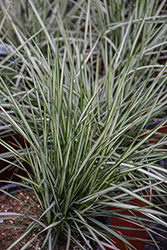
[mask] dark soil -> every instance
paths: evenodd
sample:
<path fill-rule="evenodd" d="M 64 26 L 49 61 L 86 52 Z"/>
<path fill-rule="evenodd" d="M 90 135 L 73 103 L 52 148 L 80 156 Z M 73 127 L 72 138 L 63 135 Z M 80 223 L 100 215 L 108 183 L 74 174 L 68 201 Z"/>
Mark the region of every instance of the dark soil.
<path fill-rule="evenodd" d="M 0 250 L 5 250 L 24 232 L 26 227 L 31 221 L 28 219 L 23 219 L 19 222 L 13 217 L 8 220 L 0 220 Z M 9 212 L 22 213 L 27 209 L 26 205 L 18 201 L 13 199 L 6 195 L 0 195 L 0 212 L 5 212 L 5 213 Z M 161 250 L 167 250 L 167 235 L 166 228 L 155 224 L 151 224 L 150 226 L 158 234 L 154 234 L 154 239 L 155 237 L 157 243 Z M 38 233 L 40 229 L 35 229 L 29 234 L 21 241 L 14 247 L 13 246 L 12 250 L 19 250 L 31 239 Z M 20 192 L 14 195 L 28 204 L 32 204 L 33 202 L 32 198 L 35 199 L 35 195 L 31 192 L 26 193 Z M 41 235 L 36 239 L 25 249 L 30 250 L 37 249 L 36 246 L 39 241 L 39 250 L 45 248 L 41 248 L 45 235 Z M 39 217 L 41 213 L 40 207 L 36 204 L 28 211 L 27 215 L 35 215 Z M 148 236 L 147 238 L 148 242 L 143 250 L 157 250 L 157 248 L 152 242 L 151 238 Z M 58 250 L 66 250 L 66 242 L 67 241 L 63 240 L 58 243 Z M 16 229 L 16 228 L 11 229 L 7 227 L 12 225 L 16 223 L 16 221 L 18 226 L 22 226 L 25 228 L 20 228 Z M 78 247 L 71 244 L 70 250 L 78 250 Z M 78 239 L 83 246 L 88 249 L 85 245 L 82 239 Z M 96 250 L 98 246 L 92 243 L 93 249 Z M 76 238 L 78 238 L 77 236 L 76 234 Z"/>
<path fill-rule="evenodd" d="M 6 226 L 10 226 L 16 223 L 16 218 L 12 217 L 8 220 L 0 220 L 0 250 L 6 250 L 25 230 L 24 228 L 22 229 L 16 229 L 14 228 L 9 231 L 11 229 Z M 0 213 L 3 212 L 7 213 L 8 212 L 23 213 L 27 208 L 27 206 L 20 202 L 6 195 L 1 195 L 0 198 Z M 12 250 L 19 250 L 31 239 L 38 233 L 40 229 L 35 229 L 30 233 L 21 241 L 14 247 L 13 246 Z M 20 192 L 14 195 L 20 199 L 25 201 L 27 203 L 32 205 L 33 201 L 30 197 L 35 198 L 35 196 L 31 191 L 26 194 L 22 192 Z M 40 242 L 38 250 L 43 249 L 45 248 L 41 248 L 45 235 L 40 234 L 39 238 L 35 239 L 26 249 L 26 250 L 30 250 L 37 249 L 36 246 L 38 242 Z M 39 217 L 41 215 L 41 211 L 37 204 L 36 204 L 28 211 L 27 215 L 35 215 Z M 28 219 L 23 219 L 16 225 L 25 227 L 26 228 L 29 223 L 33 222 Z M 66 248 L 66 242 L 65 240 L 58 243 L 58 250 L 65 250 Z M 70 249 L 71 250 L 78 250 L 78 247 L 71 244 Z M 80 240 L 79 239 L 80 243 L 84 245 L 86 249 L 88 249 L 82 240 Z"/>
<path fill-rule="evenodd" d="M 0 223 L 0 243 L 1 241 L 0 249 L 6 250 L 24 231 L 26 229 L 19 229 L 21 228 L 16 229 L 12 229 L 9 233 L 10 228 L 6 227 L 7 225 L 11 225 L 15 224 L 17 219 L 13 217 L 14 218 L 10 217 L 12 218 L 8 220 L 1 220 Z M 18 201 L 13 199 L 6 195 L 2 195 L 1 197 L 0 195 L 0 212 L 6 212 L 4 213 L 10 212 L 23 213 L 27 208 L 27 206 L 22 203 Z M 13 250 L 17 250 L 21 249 L 21 247 L 25 245 L 25 243 L 33 237 L 37 231 L 34 231 L 23 240 L 19 243 L 18 242 L 17 246 L 12 248 Z M 22 193 L 21 193 L 14 195 L 20 199 L 22 199 L 26 202 L 30 204 L 33 202 L 29 196 Z M 34 214 L 38 216 L 40 215 L 40 208 L 35 206 L 30 209 L 27 214 L 30 215 L 34 215 Z M 25 226 L 31 222 L 28 220 L 26 221 L 25 219 L 20 221 L 18 225 L 21 226 Z M 27 248 L 28 250 L 35 249 L 31 243 L 30 246 Z M 37 238 L 34 242 L 35 246 L 38 241 L 38 239 Z M 34 196 L 31 192 L 30 195 Z M 5 227 L 4 224 L 6 225 Z"/>

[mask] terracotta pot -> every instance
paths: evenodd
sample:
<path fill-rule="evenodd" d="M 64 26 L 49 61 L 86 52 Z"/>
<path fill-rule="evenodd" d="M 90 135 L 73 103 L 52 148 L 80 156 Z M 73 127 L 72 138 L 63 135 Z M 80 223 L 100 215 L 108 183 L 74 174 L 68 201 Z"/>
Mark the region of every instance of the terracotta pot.
<path fill-rule="evenodd" d="M 157 143 L 162 137 L 162 135 L 160 135 L 160 133 L 165 134 L 167 134 L 167 121 L 163 126 L 156 131 L 148 141 L 148 143 L 153 144 Z M 152 130 L 156 126 L 162 121 L 157 121 L 150 123 L 147 127 L 147 129 Z M 165 145 L 159 147 L 160 149 L 164 149 L 165 147 Z"/>
<path fill-rule="evenodd" d="M 117 217 L 111 217 L 111 218 L 113 229 L 114 230 L 121 235 L 129 237 L 134 239 L 126 239 L 138 250 L 144 250 L 145 246 L 145 241 L 147 234 L 146 230 L 139 226 L 135 224 L 131 221 L 130 220 L 126 221 L 121 218 Z M 118 239 L 116 238 L 111 238 L 111 240 L 118 249 L 122 250 L 126 250 L 128 249 L 126 245 Z M 139 206 L 144 206 L 147 204 L 136 199 L 134 199 L 130 201 L 129 204 Z M 146 216 L 145 216 L 139 212 L 137 212 L 133 211 L 133 215 L 137 216 L 138 217 L 146 218 Z M 132 213 L 128 210 L 124 210 L 126 211 L 117 212 L 121 214 L 132 215 Z M 118 210 L 118 208 L 108 207 L 108 210 Z M 114 226 L 121 227 L 120 229 L 114 228 Z M 106 250 L 111 250 L 108 248 L 106 248 Z M 147 198 L 146 198 L 147 200 L 149 199 Z"/>
<path fill-rule="evenodd" d="M 19 168 L 11 166 L 11 167 L 1 173 L 0 176 L 1 181 L 4 180 L 11 180 L 19 182 L 22 180 L 14 174 L 18 174 L 23 176 L 28 177 L 24 170 L 22 170 Z M 18 147 L 15 140 L 16 139 L 20 145 L 24 148 L 25 148 L 25 144 L 24 139 L 20 136 L 15 134 L 15 135 L 12 136 L 10 135 L 3 136 L 3 140 L 16 149 L 19 149 L 19 145 Z M 3 168 L 7 167 L 8 163 L 7 163 L 2 160 L 0 160 L 0 170 L 5 169 Z M 32 173 L 32 169 L 31 168 L 28 164 L 24 162 L 23 164 L 26 169 L 29 173 Z M 0 153 L 7 153 L 8 151 L 4 146 L 0 145 Z M 1 186 L 5 185 L 5 183 L 0 182 L 0 186 Z M 14 157 L 10 159 L 10 161 L 14 161 L 15 159 Z"/>

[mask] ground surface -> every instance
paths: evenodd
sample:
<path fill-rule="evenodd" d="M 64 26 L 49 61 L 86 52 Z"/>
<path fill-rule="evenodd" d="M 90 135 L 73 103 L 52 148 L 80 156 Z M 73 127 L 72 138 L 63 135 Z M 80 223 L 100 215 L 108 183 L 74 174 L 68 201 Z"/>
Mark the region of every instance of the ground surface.
<path fill-rule="evenodd" d="M 10 226 L 16 223 L 16 219 L 12 218 L 8 220 L 0 220 L 0 250 L 7 250 L 8 247 L 23 233 L 25 229 L 21 228 L 17 229 L 12 229 L 9 234 L 9 228 L 3 226 L 3 222 Z M 23 213 L 27 208 L 27 206 L 20 202 L 16 200 L 14 200 L 6 195 L 2 195 L 1 197 L 0 195 L 0 212 L 8 212 Z M 163 238 L 158 234 L 154 236 L 161 250 L 166 250 L 167 248 L 167 233 L 165 229 L 164 232 L 161 231 L 162 227 L 157 227 L 157 229 L 155 224 L 155 231 L 158 233 L 163 234 Z M 20 242 L 16 246 L 11 249 L 13 250 L 19 250 L 34 236 L 39 232 L 39 229 L 36 229 Z M 15 194 L 15 196 L 22 200 L 23 200 L 27 203 L 32 204 L 32 199 L 30 199 L 34 197 L 34 194 L 30 192 L 26 194 L 22 192 L 18 192 L 20 193 Z M 35 215 L 39 216 L 41 213 L 40 209 L 36 203 L 27 213 L 29 215 Z M 38 238 L 25 249 L 27 250 L 31 250 L 36 249 L 36 245 L 39 241 L 39 238 Z M 24 219 L 17 225 L 19 226 L 26 227 L 30 223 L 29 219 Z M 58 246 L 58 250 L 65 250 L 66 246 L 65 241 L 61 241 Z M 156 250 L 157 248 L 151 244 L 146 244 L 145 249 L 142 250 Z M 78 247 L 71 245 L 70 250 L 78 250 Z M 42 249 L 40 243 L 38 250 Z M 93 249 L 96 250 L 97 246 L 94 245 Z M 81 244 L 84 244 L 82 240 L 80 239 Z M 40 236 L 40 240 L 45 236 Z"/>
<path fill-rule="evenodd" d="M 17 222 L 15 221 L 17 220 L 11 218 L 10 220 L 0 220 L 0 250 L 7 250 L 8 247 L 23 233 L 25 229 L 12 229 L 10 233 L 9 232 L 9 228 L 3 226 L 3 222 L 10 226 Z M 20 202 L 11 198 L 6 195 L 2 195 L 1 197 L 0 195 L 0 213 L 3 212 L 8 212 L 23 213 L 27 208 L 27 206 Z M 19 250 L 31 239 L 40 231 L 36 229 L 20 242 L 16 246 L 11 249 L 13 250 Z M 34 194 L 30 192 L 31 193 L 25 194 L 21 192 L 17 194 L 14 195 L 19 198 L 23 200 L 27 203 L 32 204 L 32 201 L 30 197 L 34 197 Z M 29 210 L 27 214 L 30 215 L 35 215 L 39 216 L 41 213 L 40 209 L 37 205 L 35 206 L 34 206 Z M 36 249 L 36 245 L 39 241 L 39 238 L 38 238 L 25 249 L 27 250 L 31 250 Z M 30 222 L 28 219 L 24 219 L 17 225 L 21 226 L 25 226 L 26 227 Z M 66 246 L 65 241 L 60 241 L 59 244 L 58 249 L 61 250 L 65 250 Z M 70 250 L 78 250 L 77 246 L 71 245 Z M 40 250 L 41 248 L 41 244 L 40 244 L 38 249 Z M 41 238 L 43 236 L 40 236 L 40 240 Z"/>
<path fill-rule="evenodd" d="M 12 224 L 16 223 L 16 219 L 12 218 L 9 220 L 1 220 L 0 223 L 0 249 L 6 250 L 24 231 L 26 229 L 20 229 L 22 228 L 16 229 L 12 229 L 10 233 L 9 232 L 9 228 L 3 226 L 2 224 L 5 223 L 9 225 L 14 225 Z M 8 212 L 23 213 L 27 208 L 27 206 L 20 202 L 11 198 L 6 195 L 2 195 L 1 197 L 0 195 L 0 212 Z M 12 248 L 14 250 L 20 250 L 25 244 L 27 242 L 37 233 L 37 229 L 36 232 L 34 229 L 34 231 L 19 243 L 18 242 L 17 246 Z M 32 202 L 31 198 L 27 195 L 21 192 L 15 195 L 15 196 L 25 201 L 26 202 L 31 204 Z M 29 215 L 39 215 L 40 211 L 39 207 L 33 206 L 28 212 Z M 18 225 L 23 227 L 28 225 L 31 222 L 27 219 L 28 220 L 23 219 Z M 39 240 L 37 238 L 32 245 L 31 243 L 30 246 L 26 248 L 28 249 L 26 250 L 32 250 L 36 248 L 34 247 Z M 30 195 L 34 196 L 31 192 Z"/>

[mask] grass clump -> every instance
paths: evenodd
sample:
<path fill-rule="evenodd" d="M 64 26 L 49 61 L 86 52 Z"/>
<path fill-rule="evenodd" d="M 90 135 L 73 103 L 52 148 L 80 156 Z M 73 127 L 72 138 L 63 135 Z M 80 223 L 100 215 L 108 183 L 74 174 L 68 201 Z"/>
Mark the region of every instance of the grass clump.
<path fill-rule="evenodd" d="M 42 211 L 41 216 L 31 223 L 25 233 L 7 249 L 12 248 L 21 238 L 38 225 L 42 228 L 40 233 L 46 232 L 46 238 L 43 245 L 50 249 L 55 249 L 58 240 L 63 234 L 67 241 L 66 249 L 69 249 L 71 240 L 82 249 L 86 249 L 74 238 L 77 231 L 91 250 L 92 247 L 87 239 L 92 238 L 104 249 L 104 239 L 109 247 L 116 248 L 110 238 L 115 237 L 124 242 L 129 249 L 134 249 L 128 239 L 118 233 L 108 224 L 99 222 L 98 217 L 103 216 L 120 216 L 119 213 L 104 210 L 108 207 L 116 207 L 122 210 L 139 211 L 148 218 L 130 217 L 135 222 L 148 231 L 148 221 L 152 220 L 167 226 L 160 216 L 166 216 L 166 211 L 160 208 L 156 208 L 152 202 L 152 189 L 165 200 L 166 188 L 166 170 L 156 163 L 165 157 L 165 150 L 159 148 L 166 144 L 166 135 L 160 133 L 161 139 L 155 144 L 148 144 L 149 139 L 167 122 L 165 117 L 153 130 L 148 130 L 147 125 L 159 117 L 166 116 L 166 63 L 162 65 L 158 63 L 158 59 L 166 44 L 166 23 L 161 16 L 161 12 L 165 5 L 165 0 L 159 5 L 159 1 L 131 1 L 131 5 L 125 1 L 120 4 L 115 1 L 79 1 L 62 4 L 58 3 L 41 1 L 42 5 L 38 8 L 39 1 L 28 0 L 28 5 L 16 1 L 22 11 L 16 8 L 12 9 L 12 5 L 1 4 L 1 12 L 3 16 L 1 23 L 1 41 L 9 43 L 16 49 L 13 53 L 17 55 L 17 59 L 8 66 L 8 71 L 12 71 L 12 78 L 4 70 L 6 59 L 1 61 L 0 96 L 0 119 L 7 132 L 21 135 L 25 143 L 25 148 L 16 140 L 18 150 L 1 138 L 0 143 L 8 149 L 14 161 L 8 160 L 10 166 L 18 167 L 27 172 L 29 178 L 21 176 L 23 181 L 28 182 L 32 185 L 20 184 L 34 192 Z M 145 207 L 126 204 L 135 198 L 146 203 Z M 24 166 L 24 161 L 31 166 L 33 174 L 28 172 Z M 148 192 L 149 199 L 145 200 L 143 190 Z M 158 72 L 150 84 L 150 78 L 155 71 Z M 16 14 L 22 15 L 22 19 L 18 22 Z M 32 242 L 32 238 L 22 249 Z M 5 159 L 5 155 L 1 153 L 1 158 Z M 123 219 L 128 217 L 122 214 Z"/>

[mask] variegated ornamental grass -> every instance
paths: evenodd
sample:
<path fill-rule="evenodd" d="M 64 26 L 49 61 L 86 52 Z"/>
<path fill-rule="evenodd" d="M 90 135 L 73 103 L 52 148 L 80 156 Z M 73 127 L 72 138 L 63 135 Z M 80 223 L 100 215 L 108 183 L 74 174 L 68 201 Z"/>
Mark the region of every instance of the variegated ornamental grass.
<path fill-rule="evenodd" d="M 166 44 L 166 17 L 163 11 L 166 1 L 119 1 L 63 1 L 40 1 L 30 0 L 26 2 L 16 0 L 10 3 L 3 1 L 0 6 L 2 18 L 0 25 L 1 43 L 7 43 L 13 46 L 15 50 L 13 54 L 17 55 L 17 59 L 9 64 L 5 64 L 10 55 L 0 63 L 0 118 L 3 125 L 1 132 L 21 134 L 25 141 L 25 149 L 19 144 L 18 150 L 11 146 L 1 138 L 0 143 L 9 150 L 8 157 L 1 153 L 0 157 L 9 163 L 8 167 L 15 166 L 26 170 L 22 162 L 27 162 L 33 170 L 33 174 L 27 173 L 29 178 L 23 177 L 22 187 L 27 187 L 35 193 L 39 204 L 43 212 L 39 218 L 32 217 L 32 222 L 21 237 L 7 249 L 9 250 L 36 226 L 41 226 L 41 232 L 46 232 L 46 238 L 44 244 L 51 250 L 55 247 L 62 234 L 66 236 L 68 250 L 71 240 L 82 249 L 86 249 L 75 240 L 75 232 L 79 233 L 89 248 L 92 249 L 88 239 L 93 238 L 103 249 L 106 244 L 112 249 L 117 249 L 109 239 L 112 235 L 124 242 L 128 249 L 134 249 L 125 237 L 117 232 L 109 225 L 99 222 L 98 216 L 120 216 L 119 212 L 105 211 L 106 206 L 116 207 L 122 210 L 140 211 L 147 218 L 130 218 L 136 223 L 140 224 L 145 230 L 150 230 L 147 223 L 151 221 L 167 226 L 160 216 L 166 216 L 166 212 L 160 207 L 155 207 L 151 200 L 154 192 L 166 203 L 166 182 L 167 170 L 161 167 L 157 162 L 166 157 L 165 149 L 159 147 L 166 144 L 166 135 L 161 133 L 161 139 L 155 144 L 148 143 L 150 137 L 167 122 L 166 115 L 166 64 L 160 66 L 158 59 Z M 151 130 L 147 130 L 147 125 L 158 117 L 164 117 L 158 125 Z M 127 203 L 134 198 L 146 203 L 146 207 L 134 206 Z M 149 86 L 150 78 L 155 71 L 158 73 Z M 143 189 L 151 197 L 147 201 L 144 197 Z M 22 249 L 32 242 L 32 238 Z M 129 217 L 122 214 L 123 219 Z M 17 217 L 22 215 L 12 214 Z M 31 185 L 27 186 L 27 180 Z"/>

